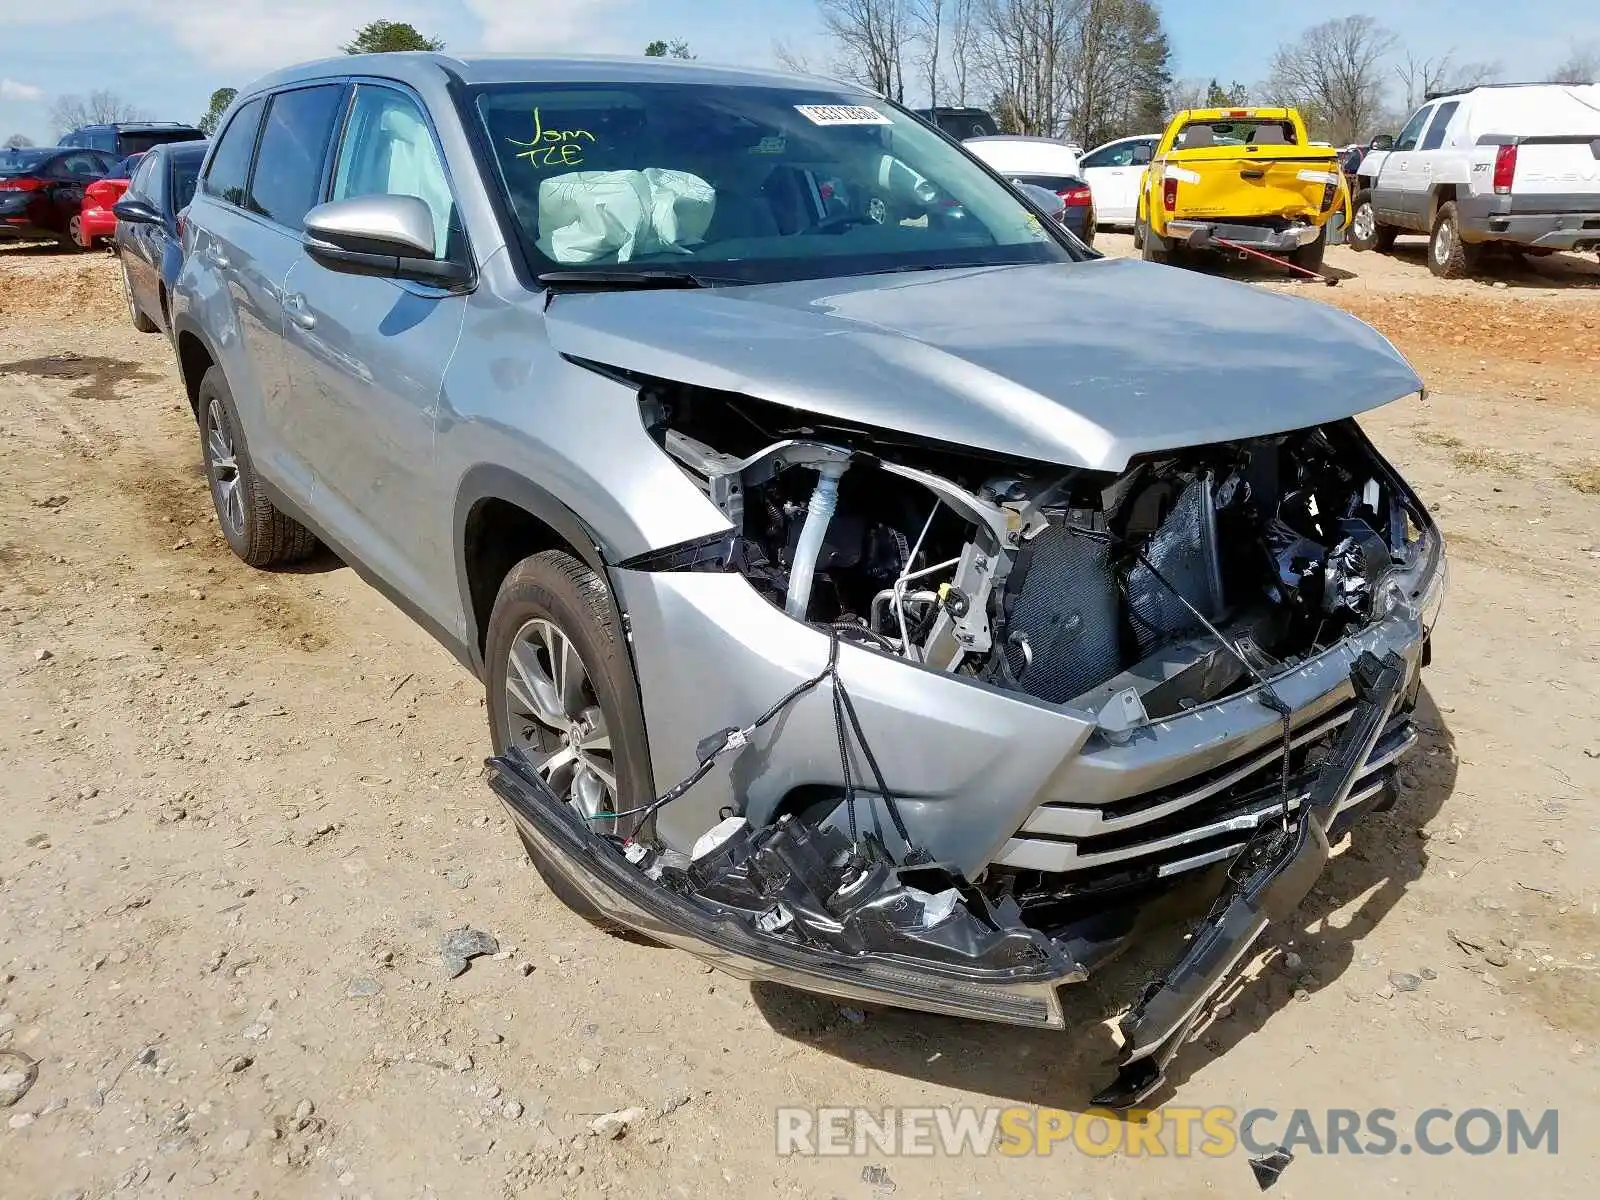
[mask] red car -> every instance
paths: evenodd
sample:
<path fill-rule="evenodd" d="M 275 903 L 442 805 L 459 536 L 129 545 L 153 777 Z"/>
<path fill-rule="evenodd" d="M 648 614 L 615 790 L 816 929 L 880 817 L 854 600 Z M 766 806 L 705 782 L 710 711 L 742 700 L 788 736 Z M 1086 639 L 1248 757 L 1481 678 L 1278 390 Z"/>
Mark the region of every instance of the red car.
<path fill-rule="evenodd" d="M 114 236 L 118 224 L 112 209 L 128 188 L 133 173 L 145 152 L 140 152 L 125 157 L 103 178 L 86 186 L 81 211 L 69 224 L 69 232 L 75 244 L 84 249 L 91 249 Z"/>

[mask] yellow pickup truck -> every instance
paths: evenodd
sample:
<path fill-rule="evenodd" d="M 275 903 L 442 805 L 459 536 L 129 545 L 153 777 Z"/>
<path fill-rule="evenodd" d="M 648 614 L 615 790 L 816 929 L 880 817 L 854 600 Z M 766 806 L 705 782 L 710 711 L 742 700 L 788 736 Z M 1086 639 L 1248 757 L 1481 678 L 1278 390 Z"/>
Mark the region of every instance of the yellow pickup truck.
<path fill-rule="evenodd" d="M 1227 249 L 1217 239 L 1287 259 L 1306 270 L 1321 269 L 1329 219 L 1338 211 L 1347 214 L 1349 198 L 1335 148 L 1311 142 L 1301 115 L 1291 108 L 1252 107 L 1248 108 L 1184 110 L 1174 116 L 1158 144 L 1142 182 L 1137 205 L 1135 241 L 1147 261 L 1166 261 L 1175 249 Z"/>

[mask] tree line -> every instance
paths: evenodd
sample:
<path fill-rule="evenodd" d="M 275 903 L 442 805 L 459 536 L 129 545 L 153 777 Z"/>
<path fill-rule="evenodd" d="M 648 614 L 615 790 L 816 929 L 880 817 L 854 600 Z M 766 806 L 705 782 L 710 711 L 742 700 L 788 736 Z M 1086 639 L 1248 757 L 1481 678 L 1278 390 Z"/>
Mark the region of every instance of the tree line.
<path fill-rule="evenodd" d="M 1353 15 L 1320 22 L 1277 48 L 1257 83 L 1173 78 L 1171 46 L 1153 0 L 815 0 L 832 57 L 821 69 L 854 80 L 893 100 L 923 107 L 979 105 L 988 109 L 1005 132 L 1061 137 L 1088 146 L 1118 137 L 1157 131 L 1171 113 L 1187 108 L 1279 103 L 1299 108 L 1317 138 L 1346 145 L 1396 127 L 1430 94 L 1501 80 L 1504 68 L 1497 62 L 1459 61 L 1452 47 L 1432 48 L 1424 57 L 1400 46 L 1396 35 L 1371 16 Z M 1600 82 L 1600 42 L 1574 48 L 1543 76 L 1554 83 Z M 778 42 L 773 51 L 781 65 L 812 70 L 806 58 Z"/>

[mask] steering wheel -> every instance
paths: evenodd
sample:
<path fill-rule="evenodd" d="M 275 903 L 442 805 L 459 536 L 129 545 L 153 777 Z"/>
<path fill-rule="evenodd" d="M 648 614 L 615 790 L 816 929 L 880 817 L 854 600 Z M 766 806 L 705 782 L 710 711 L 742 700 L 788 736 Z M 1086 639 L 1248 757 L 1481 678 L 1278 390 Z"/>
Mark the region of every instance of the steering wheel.
<path fill-rule="evenodd" d="M 802 232 L 809 234 L 839 233 L 858 225 L 881 223 L 863 213 L 842 213 L 825 219 Z"/>

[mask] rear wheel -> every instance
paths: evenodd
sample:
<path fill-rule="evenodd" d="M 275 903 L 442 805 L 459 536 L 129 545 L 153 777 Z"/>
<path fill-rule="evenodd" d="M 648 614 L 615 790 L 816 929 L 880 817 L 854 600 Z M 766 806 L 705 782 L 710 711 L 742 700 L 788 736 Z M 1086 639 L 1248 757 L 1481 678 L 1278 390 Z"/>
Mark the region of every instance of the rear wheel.
<path fill-rule="evenodd" d="M 1325 225 L 1319 232 L 1316 240 L 1291 252 L 1288 261 L 1305 270 L 1320 272 L 1324 261 L 1327 237 L 1327 229 Z"/>
<path fill-rule="evenodd" d="M 1481 257 L 1481 247 L 1464 243 L 1460 235 L 1459 219 L 1454 201 L 1442 204 L 1435 219 L 1429 249 L 1429 265 L 1433 275 L 1449 279 L 1466 277 L 1474 271 Z"/>
<path fill-rule="evenodd" d="M 1145 262 L 1168 263 L 1170 256 L 1170 252 L 1166 240 L 1146 228 L 1140 241 L 1141 255 Z"/>
<path fill-rule="evenodd" d="M 220 368 L 212 366 L 201 380 L 197 401 L 203 462 L 222 532 L 237 556 L 251 566 L 264 567 L 290 564 L 308 558 L 317 548 L 317 540 L 306 528 L 277 509 L 266 496 L 253 468 L 227 382 Z"/>
<path fill-rule="evenodd" d="M 1145 237 L 1142 221 L 1136 218 L 1133 230 L 1132 239 L 1134 250 L 1142 250 Z"/>
<path fill-rule="evenodd" d="M 639 817 L 617 816 L 652 800 L 647 747 L 631 664 L 605 581 L 581 561 L 564 551 L 550 550 L 526 558 L 508 573 L 498 592 L 485 640 L 486 694 L 495 753 L 515 748 L 529 760 L 560 801 L 572 807 L 595 833 L 626 837 L 638 831 Z M 553 894 L 587 921 L 611 932 L 620 931 L 524 836 L 524 848 Z"/>
<path fill-rule="evenodd" d="M 1346 241 L 1353 250 L 1387 252 L 1392 248 L 1397 232 L 1396 228 L 1378 223 L 1370 189 L 1363 189 L 1355 196 L 1351 226 L 1346 236 Z"/>
<path fill-rule="evenodd" d="M 92 239 L 85 240 L 86 236 L 83 229 L 81 215 L 75 214 L 69 220 L 67 232 L 67 241 L 74 248 L 87 250 L 92 248 Z"/>

